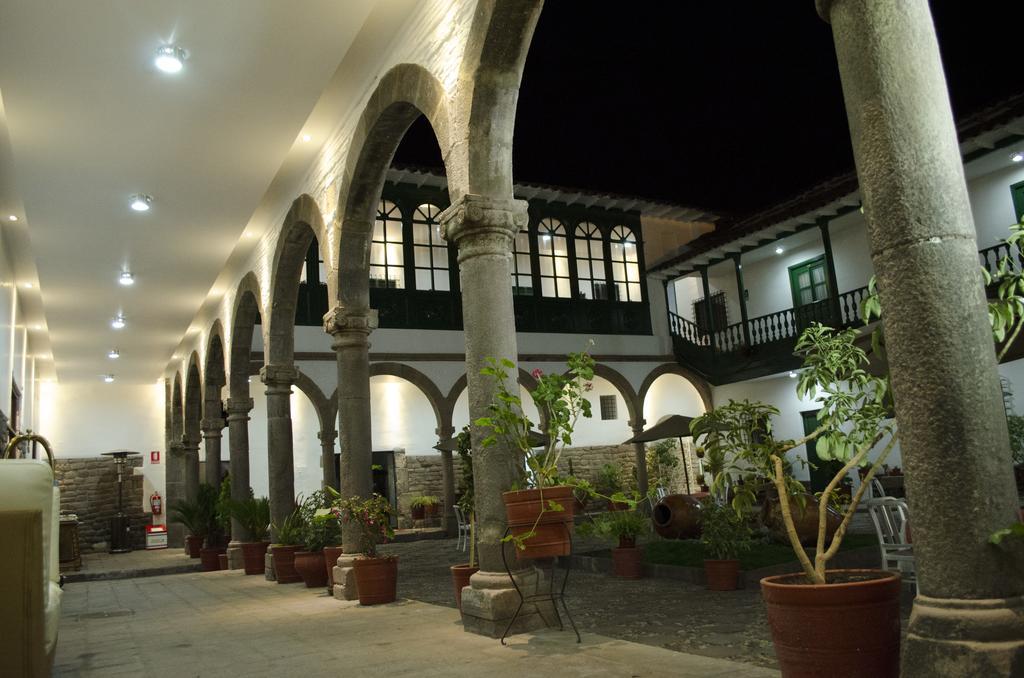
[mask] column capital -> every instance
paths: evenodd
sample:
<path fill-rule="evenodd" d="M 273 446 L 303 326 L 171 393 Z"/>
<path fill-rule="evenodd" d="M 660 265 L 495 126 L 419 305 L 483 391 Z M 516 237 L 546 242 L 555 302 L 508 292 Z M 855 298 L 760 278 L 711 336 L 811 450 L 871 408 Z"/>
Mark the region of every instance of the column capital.
<path fill-rule="evenodd" d="M 639 434 L 644 430 L 646 421 L 643 417 L 638 419 L 629 421 L 629 425 L 634 434 Z"/>
<path fill-rule="evenodd" d="M 479 235 L 472 240 L 486 240 L 504 241 L 504 247 L 499 248 L 501 253 L 509 252 L 511 240 L 519 230 L 524 229 L 529 222 L 527 201 L 516 199 L 497 199 L 468 193 L 454 202 L 437 217 L 442 229 L 442 235 L 446 240 L 456 242 L 461 250 L 464 246 L 462 240 L 469 235 Z"/>
<path fill-rule="evenodd" d="M 320 440 L 321 444 L 326 445 L 328 444 L 332 445 L 336 440 L 338 436 L 337 431 L 333 430 L 327 430 L 325 431 L 319 431 L 317 434 L 318 439 Z"/>
<path fill-rule="evenodd" d="M 323 317 L 323 325 L 325 332 L 333 336 L 346 333 L 359 333 L 367 335 L 378 327 L 378 313 L 376 309 L 347 308 L 339 303 L 330 309 Z"/>
<path fill-rule="evenodd" d="M 289 388 L 297 381 L 299 374 L 299 369 L 293 365 L 278 365 L 268 364 L 260 368 L 259 375 L 262 383 L 272 388 Z"/>
<path fill-rule="evenodd" d="M 182 435 L 180 443 L 180 446 L 184 454 L 198 453 L 199 441 L 193 441 L 186 436 L 188 435 Z"/>
<path fill-rule="evenodd" d="M 200 423 L 201 428 L 204 437 L 220 437 L 222 429 L 225 427 L 226 423 L 225 419 L 219 418 L 203 418 Z"/>
<path fill-rule="evenodd" d="M 453 426 L 443 426 L 435 428 L 435 432 L 439 439 L 444 440 L 450 440 L 455 436 L 456 430 Z"/>
<path fill-rule="evenodd" d="M 248 414 L 254 407 L 254 402 L 252 398 L 229 398 L 226 402 L 225 409 L 228 414 L 227 419 L 229 421 L 242 417 L 248 418 Z"/>

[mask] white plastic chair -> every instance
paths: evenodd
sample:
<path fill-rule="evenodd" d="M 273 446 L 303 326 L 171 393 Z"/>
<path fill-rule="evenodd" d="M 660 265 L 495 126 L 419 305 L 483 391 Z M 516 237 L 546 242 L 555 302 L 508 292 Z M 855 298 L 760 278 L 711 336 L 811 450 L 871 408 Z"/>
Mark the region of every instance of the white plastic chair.
<path fill-rule="evenodd" d="M 470 536 L 470 525 L 463 511 L 459 505 L 455 504 L 453 507 L 457 522 L 458 534 L 457 548 L 464 551 L 468 548 L 468 544 Z"/>
<path fill-rule="evenodd" d="M 884 496 L 867 501 L 868 511 L 876 530 L 879 541 L 883 569 L 900 573 L 904 582 L 916 584 L 916 568 L 912 542 L 908 542 L 906 531 L 909 515 L 907 505 L 903 499 Z"/>

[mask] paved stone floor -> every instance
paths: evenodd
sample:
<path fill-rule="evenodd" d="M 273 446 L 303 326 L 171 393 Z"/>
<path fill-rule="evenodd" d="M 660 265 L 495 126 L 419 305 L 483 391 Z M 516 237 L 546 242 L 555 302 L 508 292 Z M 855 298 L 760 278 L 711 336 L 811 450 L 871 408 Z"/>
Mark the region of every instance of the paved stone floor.
<path fill-rule="evenodd" d="M 199 559 L 190 559 L 180 547 L 167 549 L 141 550 L 116 554 L 104 553 L 91 553 L 82 555 L 82 566 L 80 570 L 63 572 L 68 582 L 84 581 L 95 579 L 112 579 L 143 575 L 150 576 L 183 572 L 191 570 L 198 571 L 201 567 Z"/>
<path fill-rule="evenodd" d="M 770 669 L 663 649 L 587 633 L 579 646 L 570 632 L 545 631 L 517 636 L 504 648 L 495 640 L 465 633 L 454 608 L 406 599 L 391 605 L 363 608 L 352 602 L 341 602 L 300 585 L 278 585 L 230 571 L 68 584 L 65 594 L 55 673 L 60 678 L 138 676 L 158 677 L 277 676 L 334 676 L 338 675 L 515 677 L 528 676 L 646 677 L 675 676 L 749 678 L 778 675 Z"/>

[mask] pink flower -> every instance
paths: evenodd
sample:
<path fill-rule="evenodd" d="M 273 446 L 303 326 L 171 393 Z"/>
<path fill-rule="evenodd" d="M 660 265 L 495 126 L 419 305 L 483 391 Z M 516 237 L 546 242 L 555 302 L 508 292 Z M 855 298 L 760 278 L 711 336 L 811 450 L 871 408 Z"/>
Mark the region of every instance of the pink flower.
<path fill-rule="evenodd" d="M 531 376 L 535 379 L 539 379 L 543 376 L 543 372 L 540 368 L 535 368 L 535 369 L 531 371 Z"/>

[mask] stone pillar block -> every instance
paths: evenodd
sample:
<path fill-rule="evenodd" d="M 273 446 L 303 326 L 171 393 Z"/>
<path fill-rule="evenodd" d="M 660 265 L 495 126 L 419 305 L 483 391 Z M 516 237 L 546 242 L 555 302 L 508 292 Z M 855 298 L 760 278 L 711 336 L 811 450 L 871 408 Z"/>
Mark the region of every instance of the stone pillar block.
<path fill-rule="evenodd" d="M 354 572 L 353 562 L 356 558 L 364 555 L 359 553 L 343 553 L 338 559 L 337 563 L 333 570 L 334 584 L 333 595 L 336 600 L 358 600 L 358 593 Z"/>

